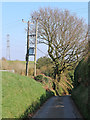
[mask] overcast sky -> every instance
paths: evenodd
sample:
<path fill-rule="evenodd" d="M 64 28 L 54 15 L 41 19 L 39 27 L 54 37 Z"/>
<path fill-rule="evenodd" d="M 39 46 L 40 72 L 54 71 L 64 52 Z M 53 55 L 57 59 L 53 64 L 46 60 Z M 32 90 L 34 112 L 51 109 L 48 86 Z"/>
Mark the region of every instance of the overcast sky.
<path fill-rule="evenodd" d="M 22 22 L 21 20 L 24 19 L 26 21 L 28 21 L 30 17 L 30 15 L 34 10 L 38 10 L 38 8 L 43 7 L 48 7 L 55 8 L 68 9 L 72 14 L 76 13 L 78 17 L 82 17 L 84 18 L 86 23 L 88 24 L 88 2 L 3 2 L 2 5 L 2 56 L 6 57 L 6 46 L 7 34 L 11 35 L 10 36 L 10 52 L 11 60 L 16 60 L 16 59 L 25 61 L 26 47 L 27 35 L 25 31 L 25 28 L 27 28 L 27 24 Z M 38 49 L 37 52 L 37 59 L 42 56 L 46 56 L 44 55 L 47 54 L 47 46 L 43 45 L 38 45 L 37 47 L 42 51 L 41 53 Z"/>

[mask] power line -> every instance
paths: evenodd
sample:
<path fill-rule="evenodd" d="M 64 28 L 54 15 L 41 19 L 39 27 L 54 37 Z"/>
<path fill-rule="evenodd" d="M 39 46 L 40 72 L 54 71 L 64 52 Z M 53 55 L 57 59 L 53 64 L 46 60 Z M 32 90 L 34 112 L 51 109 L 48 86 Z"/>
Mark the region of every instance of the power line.
<path fill-rule="evenodd" d="M 43 52 L 43 51 L 38 48 L 37 49 L 46 56 L 47 56 L 49 55 Z"/>

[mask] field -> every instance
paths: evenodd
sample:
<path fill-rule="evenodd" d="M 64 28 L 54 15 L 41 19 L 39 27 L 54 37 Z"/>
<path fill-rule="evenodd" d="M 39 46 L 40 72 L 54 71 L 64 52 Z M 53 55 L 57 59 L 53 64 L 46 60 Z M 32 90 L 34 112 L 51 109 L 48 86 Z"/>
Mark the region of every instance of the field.
<path fill-rule="evenodd" d="M 14 70 L 14 72 L 20 74 L 21 75 L 25 75 L 26 63 L 25 61 L 19 61 L 17 60 L 13 61 L 1 60 L 3 61 L 0 60 L 2 64 L 1 63 L 0 69 L 5 70 Z M 32 76 L 34 71 L 34 62 L 33 61 L 29 61 L 29 76 Z"/>
<path fill-rule="evenodd" d="M 32 105 L 32 103 L 38 100 L 39 100 L 42 95 L 46 94 L 46 91 L 45 91 L 40 83 L 28 77 L 22 76 L 17 74 L 6 72 L 2 72 L 2 118 L 18 118 L 23 115 L 24 115 L 25 111 L 29 108 L 30 105 Z"/>

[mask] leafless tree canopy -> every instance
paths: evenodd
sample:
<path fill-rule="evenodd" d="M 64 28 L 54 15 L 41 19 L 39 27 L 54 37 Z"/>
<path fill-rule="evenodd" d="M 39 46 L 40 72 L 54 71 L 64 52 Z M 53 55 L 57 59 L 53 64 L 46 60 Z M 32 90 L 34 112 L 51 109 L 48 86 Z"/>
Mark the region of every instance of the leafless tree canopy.
<path fill-rule="evenodd" d="M 56 66 L 56 74 L 60 74 L 61 72 L 62 71 L 70 66 L 72 66 L 76 64 L 83 56 L 86 52 L 86 47 L 85 49 L 88 40 L 87 39 L 87 26 L 84 22 L 83 19 L 78 18 L 77 16 L 71 15 L 69 11 L 68 10 L 64 10 L 64 11 L 57 9 L 45 8 L 41 8 L 37 11 L 35 11 L 32 13 L 33 19 L 34 21 L 37 17 L 38 19 L 38 23 L 40 38 L 40 43 L 44 43 L 48 45 L 48 53 L 51 58 L 54 62 Z"/>

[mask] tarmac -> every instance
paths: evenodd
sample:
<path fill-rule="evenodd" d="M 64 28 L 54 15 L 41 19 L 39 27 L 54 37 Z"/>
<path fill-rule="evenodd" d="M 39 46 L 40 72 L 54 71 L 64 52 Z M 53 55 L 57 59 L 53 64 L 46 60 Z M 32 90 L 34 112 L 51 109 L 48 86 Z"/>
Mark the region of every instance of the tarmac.
<path fill-rule="evenodd" d="M 70 95 L 65 95 L 67 96 L 55 96 L 46 101 L 42 107 L 36 112 L 32 118 L 82 118 L 82 120 L 83 120 L 83 118 L 76 106 L 72 99 Z"/>

